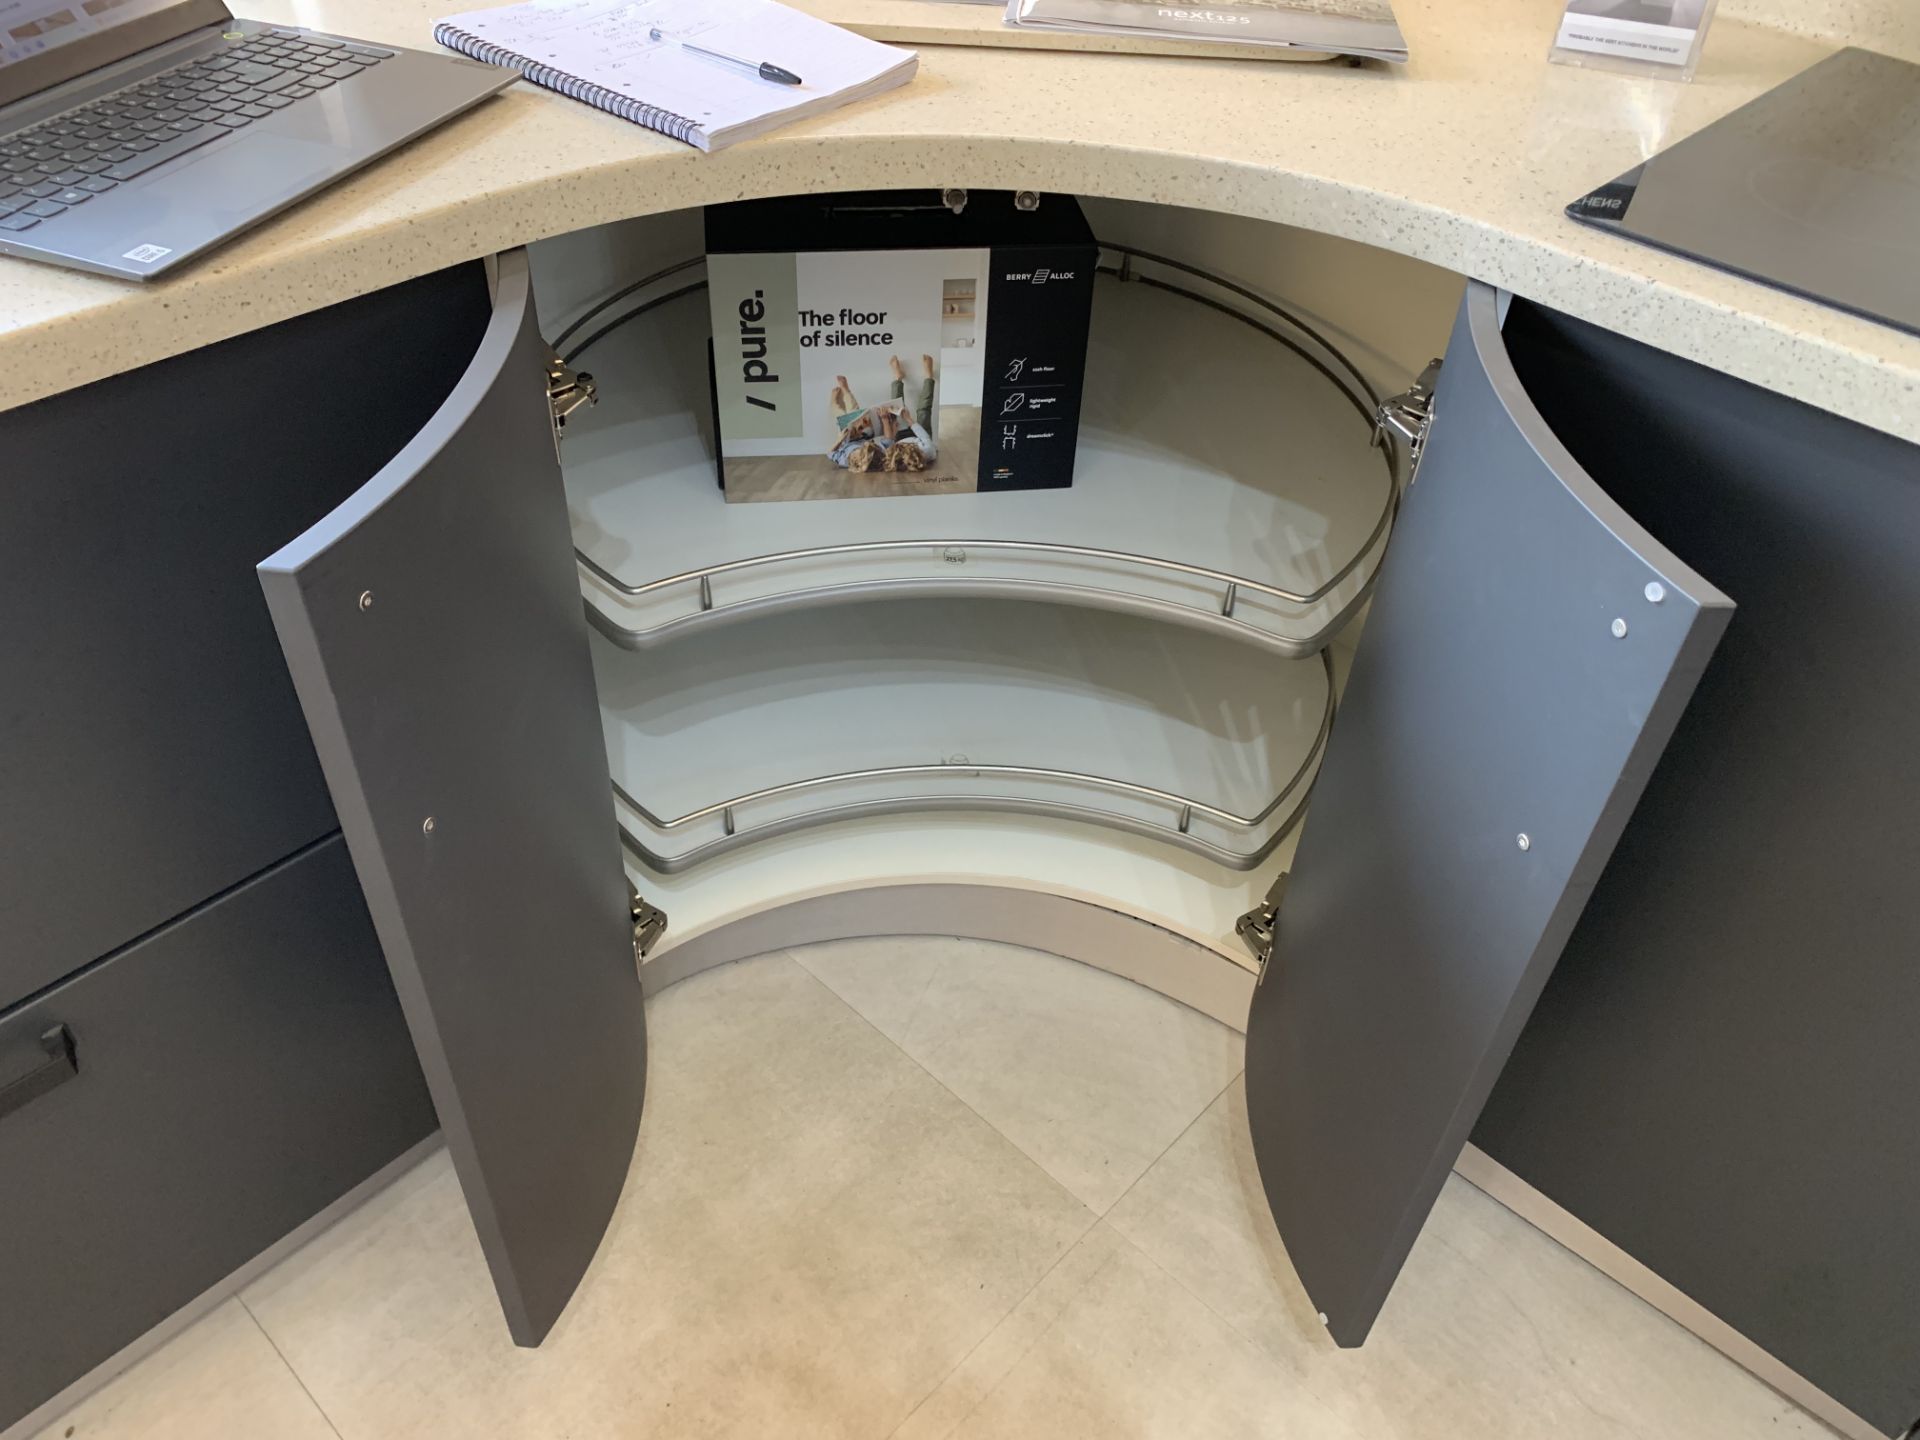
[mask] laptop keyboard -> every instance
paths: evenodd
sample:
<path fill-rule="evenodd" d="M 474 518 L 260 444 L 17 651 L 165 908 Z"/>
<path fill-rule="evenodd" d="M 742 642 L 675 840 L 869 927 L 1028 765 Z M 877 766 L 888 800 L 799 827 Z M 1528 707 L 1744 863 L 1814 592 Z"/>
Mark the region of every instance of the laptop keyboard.
<path fill-rule="evenodd" d="M 24 231 L 177 157 L 336 84 L 348 81 L 396 52 L 295 31 L 272 30 L 199 60 L 0 140 L 0 231 Z"/>

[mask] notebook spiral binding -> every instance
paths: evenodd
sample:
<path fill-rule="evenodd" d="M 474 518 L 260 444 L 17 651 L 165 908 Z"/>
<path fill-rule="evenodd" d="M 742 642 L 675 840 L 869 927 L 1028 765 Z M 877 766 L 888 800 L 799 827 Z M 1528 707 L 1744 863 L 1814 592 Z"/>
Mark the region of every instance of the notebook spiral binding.
<path fill-rule="evenodd" d="M 435 27 L 434 39 L 439 44 L 479 61 L 515 69 L 525 78 L 538 85 L 688 144 L 699 129 L 698 122 L 665 108 L 650 105 L 555 68 L 541 64 L 508 49 L 486 41 L 468 31 L 443 23 Z"/>

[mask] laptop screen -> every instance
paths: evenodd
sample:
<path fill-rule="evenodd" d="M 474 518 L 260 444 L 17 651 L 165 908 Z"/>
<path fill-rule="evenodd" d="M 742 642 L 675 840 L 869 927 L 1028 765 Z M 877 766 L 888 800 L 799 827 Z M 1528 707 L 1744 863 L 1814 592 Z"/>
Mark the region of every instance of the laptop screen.
<path fill-rule="evenodd" d="M 204 26 L 230 17 L 221 0 L 0 0 L 0 104 L 16 100 Z"/>

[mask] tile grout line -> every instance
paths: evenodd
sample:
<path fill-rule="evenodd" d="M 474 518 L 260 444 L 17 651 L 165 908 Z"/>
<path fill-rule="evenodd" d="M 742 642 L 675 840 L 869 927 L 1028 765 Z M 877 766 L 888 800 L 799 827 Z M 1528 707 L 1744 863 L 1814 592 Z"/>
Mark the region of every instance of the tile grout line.
<path fill-rule="evenodd" d="M 336 1440 L 344 1440 L 342 1433 L 275 1340 L 246 1302 L 242 1293 L 237 1290 L 232 1297 L 265 1340 L 312 1405 Z"/>
<path fill-rule="evenodd" d="M 1074 1241 L 1035 1283 L 981 1338 L 968 1352 L 916 1405 L 889 1434 L 889 1440 L 922 1408 L 980 1347 L 996 1333 L 1035 1290 L 1096 1227 L 1106 1222 L 1108 1216 L 1139 1184 L 1145 1177 L 1193 1128 L 1233 1086 L 1241 1081 L 1245 1071 L 1244 1065 L 1238 1068 L 1220 1089 L 1202 1105 L 1176 1135 L 1141 1170 L 1132 1182 L 1103 1211 L 1094 1211 L 1093 1207 L 1069 1190 L 1001 1129 L 950 1088 L 914 1056 L 801 961 L 791 948 L 784 948 L 779 952 L 861 1021 L 890 1044 L 932 1080 L 1036 1168 L 1052 1183 L 1094 1215 L 1093 1223 Z M 1127 1246 L 1218 1319 L 1255 1351 L 1263 1363 L 1271 1366 L 1273 1362 L 1261 1347 L 1238 1326 L 1162 1266 L 1121 1231 L 1115 1229 L 1116 1238 Z M 955 1425 L 955 1430 L 994 1393 L 1005 1380 L 1004 1374 Z M 1059 1315 L 1038 1334 L 1022 1354 L 1021 1359 L 1058 1324 Z M 1113 1262 L 1110 1257 L 1095 1271 L 1095 1277 Z M 930 988 L 933 977 L 930 972 L 926 988 Z"/>
<path fill-rule="evenodd" d="M 1132 1182 L 1102 1210 L 1095 1210 L 1091 1204 L 1072 1191 L 1013 1138 L 956 1092 L 899 1042 L 889 1035 L 799 959 L 793 948 L 786 948 L 777 952 L 790 960 L 860 1020 L 895 1048 L 937 1085 L 972 1113 L 1044 1174 L 1046 1178 L 1095 1215 L 1097 1219 L 1104 1219 L 1139 1182 L 1192 1128 L 1233 1084 L 1241 1079 L 1245 1071 L 1244 1064 L 1235 1071 L 1222 1088 L 1204 1102 L 1190 1119 L 1162 1150 L 1145 1164 Z M 931 986 L 933 975 L 930 971 L 921 999 Z M 1040 951 L 1034 953 L 1047 954 L 1051 952 Z M 915 1008 L 920 1004 L 916 999 Z"/>
<path fill-rule="evenodd" d="M 1277 1371 L 1281 1368 L 1268 1352 L 1257 1336 L 1251 1334 L 1240 1324 L 1217 1308 L 1214 1304 L 1137 1243 L 1119 1227 L 1112 1227 L 1119 1240 L 1176 1287 L 1198 1303 L 1201 1307 L 1218 1320 L 1234 1335 L 1247 1345 L 1261 1364 Z M 1243 1066 L 1187 1127 L 1189 1131 L 1235 1083 L 1240 1082 L 1245 1072 Z M 1307 1392 L 1323 1403 L 1328 1403 L 1327 1398 L 1311 1381 L 1303 1379 L 1302 1383 Z M 1167 1152 L 1163 1151 L 1149 1167 L 1149 1172 Z M 1184 1130 L 1181 1137 L 1177 1137 L 1174 1144 L 1186 1134 Z M 1135 1187 L 1129 1185 L 1128 1194 Z M 1115 1206 L 1121 1202 L 1116 1199 Z M 1144 1179 L 1146 1172 L 1139 1178 Z"/>
<path fill-rule="evenodd" d="M 1024 1303 L 1037 1291 L 1040 1286 L 1104 1221 L 1104 1216 L 1066 1187 L 990 1120 L 955 1092 L 891 1036 L 855 1007 L 843 996 L 799 959 L 792 948 L 783 948 L 779 953 L 787 958 L 849 1012 L 894 1048 L 942 1091 L 950 1096 L 998 1137 L 1069 1199 L 1086 1211 L 1091 1218 L 1088 1224 L 1073 1241 L 1064 1247 L 1058 1257 L 1008 1309 L 983 1332 L 979 1339 L 920 1399 L 888 1434 L 888 1440 L 899 1432 L 941 1389 L 1007 1322 Z M 1059 1322 L 1057 1317 L 1041 1330 L 1016 1361 L 1015 1365 Z M 1005 1378 L 1004 1374 L 968 1412 L 968 1416 L 997 1390 Z M 921 997 L 930 989 L 934 975 L 930 972 Z M 963 1415 L 947 1433 L 951 1434 L 967 1417 Z M 1095 1275 L 1105 1268 L 1110 1259 L 1096 1270 Z M 1209 1100 L 1207 1106 L 1202 1107 L 1200 1115 L 1214 1102 Z"/>
<path fill-rule="evenodd" d="M 1052 1185 L 1099 1220 L 1103 1215 L 1065 1185 L 996 1124 L 950 1087 L 902 1045 L 861 1012 L 796 957 L 790 949 L 779 951 L 860 1021 L 894 1048 L 924 1075 L 1030 1164 Z"/>
<path fill-rule="evenodd" d="M 1243 1078 L 1244 1065 L 1235 1072 L 1215 1095 L 1207 1099 L 1182 1129 L 1141 1170 L 1135 1178 L 1099 1215 L 1104 1221 L 1111 1213 L 1172 1150 L 1231 1088 Z"/>
<path fill-rule="evenodd" d="M 945 1440 L 959 1429 L 993 1397 L 1034 1350 L 1063 1323 L 1068 1309 L 1081 1292 L 1088 1288 L 1116 1262 L 1118 1248 L 1107 1257 L 1086 1278 L 1079 1289 L 1065 1299 L 1051 1320 L 1036 1333 L 1028 1344 L 1002 1374 L 947 1431 L 939 1440 Z M 1131 1247 L 1131 1242 L 1115 1231 L 1115 1240 Z M 1105 1222 L 1097 1219 L 1087 1233 Z"/>
<path fill-rule="evenodd" d="M 969 1349 L 914 1406 L 888 1434 L 887 1440 L 892 1440 L 991 1339 L 1012 1319 L 1015 1314 L 1066 1261 L 1104 1222 L 1100 1216 L 1094 1215 L 1087 1227 L 1075 1238 L 1033 1283 L 981 1336 Z M 1009 1374 L 1058 1323 L 1057 1317 L 1040 1331 L 1007 1369 Z M 950 1434 L 996 1391 L 1005 1378 L 1004 1374 L 946 1433 Z M 1089 1284 L 1111 1262 L 1109 1256 L 1082 1285 Z"/>
<path fill-rule="evenodd" d="M 1176 1288 L 1191 1298 L 1245 1344 L 1260 1365 L 1286 1379 L 1285 1370 L 1257 1339 L 1223 1313 L 1182 1279 L 1122 1232 L 1116 1231 L 1117 1236 L 1135 1254 Z M 1308 1379 L 1303 1377 L 1299 1382 L 1306 1392 L 1322 1404 L 1330 1404 L 1328 1398 Z"/>
<path fill-rule="evenodd" d="M 1192 1299 L 1245 1345 L 1256 1363 L 1284 1380 L 1288 1378 L 1284 1369 L 1258 1338 L 1250 1334 L 1238 1323 L 1224 1314 L 1203 1295 L 1122 1232 L 1115 1231 L 1118 1237 L 1136 1256 L 1177 1289 Z M 1309 1377 L 1302 1377 L 1298 1382 L 1303 1390 L 1320 1404 L 1330 1406 L 1334 1403 Z"/>
<path fill-rule="evenodd" d="M 906 1013 L 902 1029 L 903 1037 L 911 1033 L 912 1023 L 927 995 L 930 992 L 938 965 L 929 966 L 928 974 L 921 991 L 916 997 L 911 1007 Z M 912 1058 L 909 1052 L 904 1051 L 904 1045 L 900 1045 L 901 1050 Z"/>

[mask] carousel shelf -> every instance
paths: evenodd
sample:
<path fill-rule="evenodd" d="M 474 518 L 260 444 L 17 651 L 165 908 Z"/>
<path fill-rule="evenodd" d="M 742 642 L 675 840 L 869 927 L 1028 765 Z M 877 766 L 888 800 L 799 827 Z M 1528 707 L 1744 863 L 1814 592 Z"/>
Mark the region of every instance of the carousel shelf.
<path fill-rule="evenodd" d="M 1137 617 L 1046 602 L 904 598 L 885 605 L 795 611 L 640 654 L 597 641 L 593 648 L 611 769 L 629 842 L 649 868 L 671 873 L 753 840 L 858 816 L 950 810 L 1013 811 L 1088 822 L 1166 841 L 1234 870 L 1256 866 L 1295 824 L 1317 768 L 1335 708 L 1330 657 L 1276 663 L 1225 637 L 1183 633 Z"/>
<path fill-rule="evenodd" d="M 1374 444 L 1373 395 L 1355 369 L 1319 336 L 1249 292 L 1170 262 L 1107 248 L 1096 295 L 1075 481 L 1068 489 L 727 504 L 716 482 L 707 376 L 707 314 L 697 261 L 651 277 L 576 329 L 562 349 L 599 379 L 601 404 L 569 422 L 564 458 L 584 591 L 597 626 L 617 644 L 637 650 L 750 616 L 884 597 L 1019 597 L 1145 615 L 1213 632 L 1293 658 L 1318 652 L 1368 596 L 1399 499 L 1395 443 Z"/>

